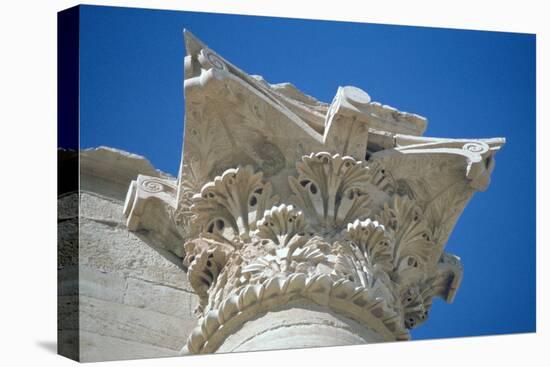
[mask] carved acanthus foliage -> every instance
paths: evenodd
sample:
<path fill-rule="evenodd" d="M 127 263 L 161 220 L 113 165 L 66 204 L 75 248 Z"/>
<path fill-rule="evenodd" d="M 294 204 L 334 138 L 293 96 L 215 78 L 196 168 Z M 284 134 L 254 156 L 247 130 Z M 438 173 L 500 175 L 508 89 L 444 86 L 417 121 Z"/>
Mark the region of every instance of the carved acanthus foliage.
<path fill-rule="evenodd" d="M 329 245 L 317 237 L 315 238 L 309 238 L 300 248 L 292 247 L 287 247 L 279 249 L 275 253 L 266 255 L 259 258 L 242 269 L 242 273 L 247 283 L 255 284 L 260 283 L 274 276 L 285 275 L 289 275 L 295 273 L 301 273 L 309 275 L 322 274 L 324 270 L 317 267 L 321 264 L 328 264 L 327 253 Z"/>
<path fill-rule="evenodd" d="M 398 195 L 392 177 L 378 161 L 370 166 L 353 158 L 321 152 L 305 156 L 296 164 L 297 176 L 288 179 L 294 205 L 279 202 L 270 185 L 249 167 L 230 169 L 203 186 L 199 194 L 195 195 L 190 209 L 195 226 L 200 229 L 198 238 L 187 242 L 185 262 L 188 267 L 191 284 L 201 299 L 199 310 L 203 316 L 202 323 L 207 323 L 214 318 L 219 325 L 227 321 L 221 316 L 227 307 L 236 307 L 241 311 L 249 307 L 267 307 L 298 296 L 332 308 L 359 321 L 374 318 L 381 320 L 387 333 L 395 339 L 408 339 L 407 329 L 421 324 L 427 317 L 433 295 L 448 299 L 453 280 L 459 279 L 461 274 L 448 258 L 438 264 L 439 253 L 434 245 L 432 232 L 422 210 L 410 195 Z M 190 337 L 188 347 L 197 352 L 207 351 L 213 344 L 203 347 L 212 334 L 204 333 Z M 371 200 L 371 195 L 386 202 L 377 207 Z M 310 281 L 319 288 L 306 288 Z M 294 287 L 290 294 L 285 284 Z M 273 292 L 268 298 L 265 292 Z"/>
<path fill-rule="evenodd" d="M 182 172 L 186 173 L 180 178 L 179 189 L 177 200 L 178 204 L 176 209 L 172 214 L 174 221 L 176 222 L 183 233 L 185 239 L 193 235 L 192 232 L 192 213 L 190 209 L 192 205 L 192 198 L 194 194 L 200 191 L 200 187 L 198 187 L 196 177 L 188 164 L 182 164 Z"/>
<path fill-rule="evenodd" d="M 371 161 L 368 166 L 370 173 L 370 181 L 373 185 L 381 190 L 391 196 L 397 193 L 401 195 L 409 194 L 404 192 L 398 192 L 404 190 L 398 184 L 380 161 Z"/>
<path fill-rule="evenodd" d="M 215 180 L 204 185 L 200 193 L 193 197 L 192 212 L 196 214 L 194 219 L 195 225 L 200 227 L 203 235 L 218 240 L 233 243 L 238 240 L 249 241 L 251 232 L 256 228 L 256 221 L 261 218 L 265 210 L 272 207 L 278 198 L 272 195 L 271 184 L 263 182 L 261 173 L 253 173 L 251 166 L 226 170 L 222 176 L 218 176 Z"/>
<path fill-rule="evenodd" d="M 191 285 L 196 292 L 200 299 L 199 306 L 200 310 L 208 303 L 208 292 L 212 286 L 216 283 L 218 277 L 226 263 L 229 255 L 233 250 L 223 243 L 219 243 L 206 239 L 195 239 L 187 242 L 184 247 L 186 254 L 183 261 L 184 265 L 188 267 L 188 278 Z"/>
<path fill-rule="evenodd" d="M 462 275 L 458 259 L 441 253 L 434 243 L 431 227 L 410 189 L 402 191 L 380 162 L 361 162 L 351 158 L 322 152 L 305 156 L 296 165 L 297 176 L 288 179 L 294 205 L 279 202 L 269 183 L 249 166 L 230 169 L 203 186 L 199 193 L 193 196 L 190 210 L 197 237 L 185 244 L 185 259 L 191 284 L 200 297 L 201 330 L 190 337 L 188 348 L 197 353 L 208 351 L 215 344 L 204 344 L 217 330 L 205 331 L 206 323 L 220 325 L 226 322 L 225 313 L 232 316 L 235 308 L 241 311 L 251 307 L 266 307 L 287 302 L 293 297 L 301 297 L 341 312 L 361 322 L 373 317 L 382 320 L 385 329 L 378 330 L 399 340 L 409 338 L 406 329 L 418 326 L 426 320 L 434 295 L 451 300 Z M 371 197 L 386 201 L 378 207 L 371 202 Z"/>
<path fill-rule="evenodd" d="M 382 212 L 376 216 L 378 220 L 386 225 L 393 233 L 395 237 L 394 256 L 393 264 L 395 269 L 399 270 L 398 276 L 403 276 L 403 272 L 407 272 L 407 276 L 426 271 L 428 266 L 435 260 L 431 259 L 433 252 L 434 246 L 432 233 L 421 209 L 414 201 L 402 196 L 395 196 L 392 207 L 386 204 Z"/>
<path fill-rule="evenodd" d="M 380 268 L 385 271 L 393 269 L 392 263 L 394 246 L 393 239 L 383 225 L 379 224 L 378 222 L 368 219 L 364 221 L 357 220 L 352 223 L 348 224 L 346 234 L 353 248 L 362 255 L 362 260 L 369 268 L 373 270 L 375 266 Z"/>
<path fill-rule="evenodd" d="M 329 153 L 321 152 L 302 157 L 302 161 L 296 165 L 298 177 L 289 177 L 290 186 L 295 195 L 293 199 L 299 207 L 304 209 L 315 225 L 319 226 L 328 231 L 338 229 L 354 219 L 359 218 L 363 219 L 367 217 L 370 211 L 368 207 L 369 202 L 368 183 L 370 178 L 368 168 L 358 161 L 351 157 L 343 157 L 337 154 L 333 156 Z"/>
<path fill-rule="evenodd" d="M 257 231 L 256 235 L 260 238 L 265 239 L 270 239 L 278 245 L 286 246 L 295 236 L 304 236 L 307 226 L 305 218 L 302 212 L 290 205 L 281 204 L 280 206 L 276 206 L 265 212 L 263 218 L 258 221 L 257 226 Z"/>
<path fill-rule="evenodd" d="M 415 284 L 406 286 L 401 294 L 401 300 L 403 307 L 405 327 L 410 328 L 417 327 L 426 321 L 432 305 L 432 301 L 433 297 L 438 296 L 451 301 L 462 277 L 462 265 L 457 257 L 449 254 L 443 254 L 438 263 L 434 272 L 426 276 Z"/>

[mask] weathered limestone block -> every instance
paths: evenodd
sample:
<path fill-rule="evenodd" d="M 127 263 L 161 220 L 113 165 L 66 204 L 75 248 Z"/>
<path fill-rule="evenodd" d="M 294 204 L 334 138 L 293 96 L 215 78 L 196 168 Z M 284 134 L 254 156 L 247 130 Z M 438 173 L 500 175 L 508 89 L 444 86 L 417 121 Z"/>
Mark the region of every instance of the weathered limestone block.
<path fill-rule="evenodd" d="M 81 360 L 87 361 L 177 355 L 181 345 L 186 339 L 195 322 L 194 310 L 197 302 L 193 290 L 189 287 L 183 269 L 171 260 L 133 234 L 128 232 L 123 223 L 122 212 L 122 204 L 84 191 L 81 195 L 80 239 L 79 296 L 80 306 Z M 140 353 L 134 354 L 137 349 L 141 349 Z"/>
<path fill-rule="evenodd" d="M 150 241 L 150 237 L 137 231 L 129 233 L 123 214 L 124 195 L 117 188 L 122 185 L 127 187 L 138 172 L 166 177 L 152 168 L 146 160 L 141 157 L 112 149 L 100 148 L 82 152 L 80 161 L 82 190 L 59 197 L 59 237 L 60 245 L 59 280 L 60 326 L 63 330 L 63 340 L 59 340 L 59 350 L 80 351 L 75 357 L 87 362 L 106 360 L 176 356 L 196 323 L 195 311 L 198 300 L 186 277 L 181 261 L 177 256 Z M 71 346 L 77 340 L 79 345 Z"/>
<path fill-rule="evenodd" d="M 313 99 L 287 83 L 271 85 L 260 77 L 247 75 L 187 32 L 184 85 L 186 108 L 184 148 L 178 180 L 155 179 L 139 176 L 130 186 L 124 210 L 129 229 L 145 228 L 154 233 L 164 248 L 182 258 L 189 282 L 199 299 L 199 321 L 181 352 L 188 354 L 351 344 L 410 339 L 409 330 L 426 322 L 434 296 L 451 303 L 461 282 L 463 269 L 458 257 L 444 252 L 445 244 L 462 210 L 475 191 L 487 189 L 494 166 L 494 155 L 504 143 L 504 139 L 453 139 L 422 137 L 428 121 L 423 117 L 374 102 L 368 94 L 355 86 L 340 87 L 331 105 Z M 179 243 L 165 233 L 170 231 L 181 235 Z"/>
<path fill-rule="evenodd" d="M 99 147 L 90 149 L 82 150 L 79 155 L 80 167 L 80 181 L 81 189 L 85 191 L 95 192 L 104 196 L 124 200 L 128 187 L 128 183 L 135 178 L 136 172 L 145 175 L 157 177 L 167 177 L 161 172 L 156 170 L 144 157 L 109 147 Z"/>
<path fill-rule="evenodd" d="M 181 256 L 180 252 L 182 237 L 180 233 L 181 229 L 174 225 L 173 221 L 162 214 L 175 210 L 176 204 L 172 199 L 176 191 L 176 182 L 172 177 L 157 170 L 142 156 L 107 147 L 99 147 L 80 151 L 80 184 L 81 190 L 94 192 L 103 196 L 114 198 L 124 201 L 127 195 L 129 182 L 135 179 L 138 173 L 137 184 L 141 190 L 132 190 L 132 195 L 128 195 L 128 199 L 135 205 L 125 205 L 124 212 L 127 217 L 132 218 L 127 224 L 128 229 L 138 233 L 147 242 Z M 134 188 L 136 184 L 132 184 Z"/>
<path fill-rule="evenodd" d="M 57 301 L 58 305 L 58 352 L 61 354 L 73 359 L 79 359 L 79 308 L 78 247 L 79 228 L 78 223 L 78 193 L 69 191 L 65 193 L 58 198 L 58 273 L 58 297 Z"/>

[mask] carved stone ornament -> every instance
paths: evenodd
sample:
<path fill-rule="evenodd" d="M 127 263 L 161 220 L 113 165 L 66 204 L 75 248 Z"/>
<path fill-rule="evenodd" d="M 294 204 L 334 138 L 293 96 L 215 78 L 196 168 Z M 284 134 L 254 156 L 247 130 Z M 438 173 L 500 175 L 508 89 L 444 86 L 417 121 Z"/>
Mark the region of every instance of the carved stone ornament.
<path fill-rule="evenodd" d="M 330 105 L 305 95 L 290 84 L 269 84 L 260 77 L 248 75 L 211 50 L 186 31 L 185 90 L 186 111 L 184 148 L 178 180 L 170 180 L 140 176 L 131 185 L 125 208 L 129 229 L 147 234 L 155 244 L 182 258 L 191 285 L 200 299 L 197 327 L 191 334 L 182 352 L 193 354 L 216 352 L 247 323 L 296 304 L 309 305 L 350 320 L 379 336 L 380 341 L 406 340 L 410 338 L 409 330 L 424 323 L 428 317 L 434 296 L 452 302 L 462 277 L 462 266 L 458 257 L 444 252 L 444 246 L 460 214 L 475 191 L 487 188 L 494 165 L 494 156 L 504 143 L 504 138 L 472 140 L 421 137 L 428 123 L 425 118 L 373 102 L 367 93 L 355 87 L 340 87 Z"/>

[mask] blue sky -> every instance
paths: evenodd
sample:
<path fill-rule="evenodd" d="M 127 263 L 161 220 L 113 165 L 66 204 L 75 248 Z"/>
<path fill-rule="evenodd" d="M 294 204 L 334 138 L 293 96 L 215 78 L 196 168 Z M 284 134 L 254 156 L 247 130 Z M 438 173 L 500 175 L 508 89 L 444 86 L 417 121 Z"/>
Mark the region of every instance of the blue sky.
<path fill-rule="evenodd" d="M 81 127 L 81 148 L 105 145 L 144 155 L 157 168 L 176 176 L 182 148 L 184 111 L 183 90 L 183 64 L 184 50 L 182 29 L 186 28 L 227 59 L 250 74 L 259 74 L 272 83 L 289 81 L 306 93 L 330 103 L 339 85 L 355 85 L 367 91 L 375 101 L 428 117 L 429 123 L 425 136 L 460 138 L 506 137 L 508 144 L 496 155 L 496 166 L 489 189 L 474 196 L 461 217 L 447 245 L 447 250 L 461 257 L 465 268 L 464 278 L 454 303 L 449 305 L 440 300 L 435 300 L 428 323 L 412 331 L 413 339 L 422 339 L 529 332 L 535 331 L 535 35 L 274 18 L 84 6 L 81 10 L 80 67 L 81 95 L 80 105 Z"/>

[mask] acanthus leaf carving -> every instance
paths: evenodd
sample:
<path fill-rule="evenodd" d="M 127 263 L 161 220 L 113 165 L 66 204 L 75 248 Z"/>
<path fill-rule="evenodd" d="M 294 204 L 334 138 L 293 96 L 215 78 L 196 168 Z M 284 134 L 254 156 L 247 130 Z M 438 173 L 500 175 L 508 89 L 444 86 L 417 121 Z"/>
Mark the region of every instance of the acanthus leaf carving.
<path fill-rule="evenodd" d="M 269 239 L 273 241 L 278 245 L 285 246 L 290 242 L 295 235 L 302 234 L 307 230 L 307 225 L 306 220 L 302 212 L 291 205 L 281 204 L 270 209 L 265 212 L 263 218 L 260 219 L 257 224 L 257 231 L 256 235 L 260 238 L 265 239 Z"/>
<path fill-rule="evenodd" d="M 201 299 L 200 310 L 203 316 L 221 308 L 232 295 L 241 294 L 252 286 L 266 285 L 266 292 L 272 292 L 272 286 L 286 277 L 302 274 L 309 280 L 321 276 L 338 286 L 343 281 L 357 289 L 364 289 L 364 298 L 346 298 L 347 302 L 364 305 L 374 304 L 375 315 L 391 315 L 391 326 L 396 338 L 403 338 L 403 330 L 420 325 L 427 317 L 433 296 L 448 298 L 452 280 L 457 278 L 457 267 L 446 257 L 439 263 L 433 259 L 440 254 L 435 249 L 429 224 L 422 210 L 409 195 L 401 196 L 392 192 L 391 201 L 385 203 L 376 215 L 371 215 L 364 205 L 369 202 L 368 193 L 382 188 L 374 184 L 368 167 L 350 157 L 320 153 L 307 156 L 298 164 L 298 179 L 290 177 L 296 205 L 278 204 L 269 183 L 264 182 L 261 174 L 248 167 L 227 170 L 213 181 L 205 184 L 199 194 L 194 196 L 191 208 L 195 222 L 202 229 L 199 237 L 186 243 L 185 263 L 189 266 L 189 278 L 193 287 Z M 332 297 L 338 297 L 339 292 L 321 295 L 312 294 L 311 300 L 330 306 Z M 377 172 L 384 166 L 376 165 Z"/>
<path fill-rule="evenodd" d="M 199 238 L 186 242 L 184 246 L 186 255 L 183 260 L 183 264 L 187 267 L 188 278 L 191 285 L 199 297 L 199 311 L 202 311 L 208 302 L 209 295 L 209 291 L 215 284 L 226 263 L 231 252 L 232 248 L 222 243 L 219 243 L 206 239 Z"/>
<path fill-rule="evenodd" d="M 432 304 L 432 299 L 437 296 L 444 298 L 447 302 L 451 302 L 455 292 L 460 283 L 462 276 L 462 266 L 458 257 L 444 252 L 437 264 L 434 272 L 426 274 L 422 280 L 411 286 L 409 285 L 401 294 L 401 301 L 403 305 L 405 327 L 410 328 L 418 327 L 427 320 Z"/>
<path fill-rule="evenodd" d="M 423 211 L 414 201 L 405 196 L 395 195 L 392 207 L 386 204 L 381 212 L 376 216 L 377 220 L 386 225 L 386 227 L 393 231 L 395 236 L 394 255 L 393 253 L 394 268 L 398 271 L 397 276 L 403 276 L 402 272 L 406 272 L 410 275 L 421 272 L 426 271 L 431 264 L 434 248 L 433 237 L 427 221 L 424 217 Z"/>
<path fill-rule="evenodd" d="M 358 219 L 352 223 L 348 224 L 346 234 L 351 243 L 359 250 L 363 257 L 366 264 L 373 269 L 376 265 L 385 271 L 390 271 L 393 267 L 392 265 L 394 245 L 393 240 L 384 226 L 376 221 L 369 219 L 362 221 Z"/>
<path fill-rule="evenodd" d="M 213 181 L 204 185 L 200 193 L 193 196 L 193 204 L 190 209 L 195 215 L 195 224 L 201 228 L 202 235 L 230 243 L 234 243 L 239 240 L 246 241 L 250 240 L 251 233 L 256 227 L 256 221 L 260 219 L 266 209 L 271 207 L 277 200 L 277 196 L 273 196 L 271 184 L 263 182 L 261 173 L 254 173 L 250 166 L 227 170 Z"/>
<path fill-rule="evenodd" d="M 290 177 L 289 183 L 294 195 L 292 200 L 301 208 L 307 212 L 310 219 L 314 224 L 329 231 L 341 228 L 353 219 L 365 219 L 371 211 L 368 206 L 370 198 L 368 194 L 369 170 L 362 163 L 349 156 L 332 155 L 326 152 L 320 152 L 304 156 L 301 162 L 297 163 L 298 178 Z"/>

